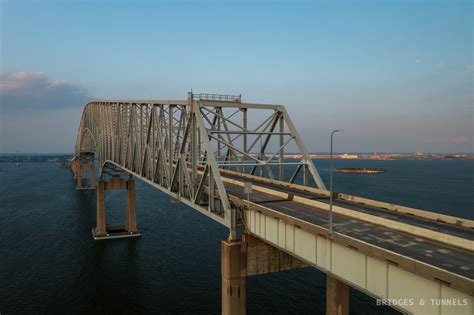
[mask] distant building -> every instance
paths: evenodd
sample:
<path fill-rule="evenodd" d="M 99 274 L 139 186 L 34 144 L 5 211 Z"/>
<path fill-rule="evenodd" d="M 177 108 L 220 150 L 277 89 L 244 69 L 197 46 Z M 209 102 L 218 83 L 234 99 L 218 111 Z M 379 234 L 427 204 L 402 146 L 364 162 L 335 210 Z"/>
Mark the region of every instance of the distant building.
<path fill-rule="evenodd" d="M 339 156 L 341 157 L 339 158 L 346 159 L 358 159 L 358 155 L 350 154 L 344 154 Z"/>

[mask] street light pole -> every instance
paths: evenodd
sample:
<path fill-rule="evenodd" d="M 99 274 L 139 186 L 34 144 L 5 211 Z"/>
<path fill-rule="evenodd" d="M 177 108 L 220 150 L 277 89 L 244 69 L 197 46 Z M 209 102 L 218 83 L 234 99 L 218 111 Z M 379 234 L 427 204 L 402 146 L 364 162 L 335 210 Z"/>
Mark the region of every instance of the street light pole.
<path fill-rule="evenodd" d="M 330 189 L 329 220 L 329 233 L 332 238 L 333 230 L 333 213 L 332 209 L 333 201 L 333 135 L 337 132 L 342 132 L 342 130 L 334 130 L 331 132 L 330 143 Z"/>

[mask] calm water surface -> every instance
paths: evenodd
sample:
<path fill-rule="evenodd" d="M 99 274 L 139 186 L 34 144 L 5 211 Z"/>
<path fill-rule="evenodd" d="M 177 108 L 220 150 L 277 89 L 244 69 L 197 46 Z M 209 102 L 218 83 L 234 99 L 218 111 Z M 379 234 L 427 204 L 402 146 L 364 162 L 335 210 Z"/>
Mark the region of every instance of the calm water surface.
<path fill-rule="evenodd" d="M 71 313 L 120 314 L 157 313 L 191 313 L 220 314 L 220 264 L 219 241 L 227 237 L 226 229 L 190 208 L 170 201 L 168 196 L 137 180 L 137 218 L 144 235 L 138 239 L 115 240 L 96 242 L 92 240 L 91 230 L 95 223 L 95 191 L 75 191 L 70 169 L 60 169 L 55 163 L 32 163 L 17 165 L 0 163 L 0 314 L 7 314 Z M 353 174 L 335 174 L 334 190 L 437 212 L 474 219 L 472 192 L 473 187 L 474 161 L 337 161 L 335 167 L 365 166 L 386 168 L 387 173 L 375 175 Z M 325 314 L 325 275 L 314 269 L 303 269 L 247 278 L 247 308 L 250 314 L 276 313 Z M 394 314 L 395 310 L 376 306 L 374 300 L 352 289 L 350 303 L 351 314 Z M 107 194 L 108 224 L 120 224 L 124 222 L 125 192 L 113 192 Z M 328 160 L 315 160 L 316 165 L 327 184 Z"/>

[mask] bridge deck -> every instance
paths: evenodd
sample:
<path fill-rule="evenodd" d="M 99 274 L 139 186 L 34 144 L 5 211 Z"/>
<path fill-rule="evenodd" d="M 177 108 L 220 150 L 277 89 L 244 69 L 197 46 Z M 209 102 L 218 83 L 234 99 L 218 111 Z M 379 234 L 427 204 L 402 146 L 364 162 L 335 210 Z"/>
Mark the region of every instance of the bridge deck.
<path fill-rule="evenodd" d="M 414 216 L 399 212 L 392 211 L 369 205 L 361 204 L 350 201 L 333 198 L 333 205 L 385 218 L 436 231 L 456 236 L 470 240 L 474 240 L 474 231 L 469 228 L 417 216 Z M 245 181 L 251 181 L 256 185 L 278 191 L 287 193 L 291 193 L 295 195 L 329 204 L 329 197 L 324 195 L 311 192 L 302 191 L 289 187 L 284 187 L 246 178 Z M 226 174 L 225 177 L 240 180 L 242 180 L 240 176 L 231 174 Z"/>
<path fill-rule="evenodd" d="M 474 279 L 474 253 L 431 240 L 422 238 L 367 222 L 343 216 L 338 214 L 334 214 L 334 227 L 335 231 L 365 242 L 437 267 L 469 279 Z M 264 206 L 287 215 L 328 228 L 328 212 L 325 210 L 280 198 L 254 190 L 250 196 L 250 201 Z M 394 214 L 396 219 L 407 220 L 412 219 L 417 224 L 426 224 L 429 228 L 435 227 L 443 232 L 454 230 L 459 234 L 472 238 L 472 232 L 465 228 L 460 228 L 434 221 L 430 222 L 416 218 L 403 218 Z M 358 206 L 345 202 L 337 201 L 342 206 L 348 206 L 355 210 L 368 211 L 372 214 L 388 216 L 391 214 L 383 213 L 383 209 L 372 209 L 368 206 Z M 242 187 L 226 182 L 226 189 L 229 194 L 245 200 L 248 198 L 244 193 Z M 266 187 L 277 190 L 282 188 L 267 184 Z M 259 182 L 257 185 L 264 186 Z M 314 195 L 309 197 L 314 198 Z"/>

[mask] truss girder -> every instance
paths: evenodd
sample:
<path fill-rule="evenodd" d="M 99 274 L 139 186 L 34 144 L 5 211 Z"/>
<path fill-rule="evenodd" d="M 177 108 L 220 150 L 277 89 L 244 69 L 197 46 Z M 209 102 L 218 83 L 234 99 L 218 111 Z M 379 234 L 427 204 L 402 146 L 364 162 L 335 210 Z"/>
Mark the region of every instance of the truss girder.
<path fill-rule="evenodd" d="M 188 100 L 170 101 L 124 101 L 116 100 L 90 102 L 84 109 L 78 132 L 75 150 L 77 155 L 94 152 L 102 175 L 111 166 L 120 168 L 138 177 L 230 228 L 230 238 L 234 237 L 238 219 L 235 208 L 230 204 L 219 168 L 226 168 L 250 174 L 260 171 L 259 175 L 274 178 L 274 170 L 279 175 L 279 180 L 294 182 L 301 169 L 310 174 L 318 188 L 325 189 L 324 185 L 285 108 L 279 105 L 250 104 L 237 101 L 204 100 L 189 94 Z M 284 155 L 290 146 L 294 153 L 300 155 L 297 160 L 287 160 Z M 285 178 L 285 167 L 294 175 Z"/>

